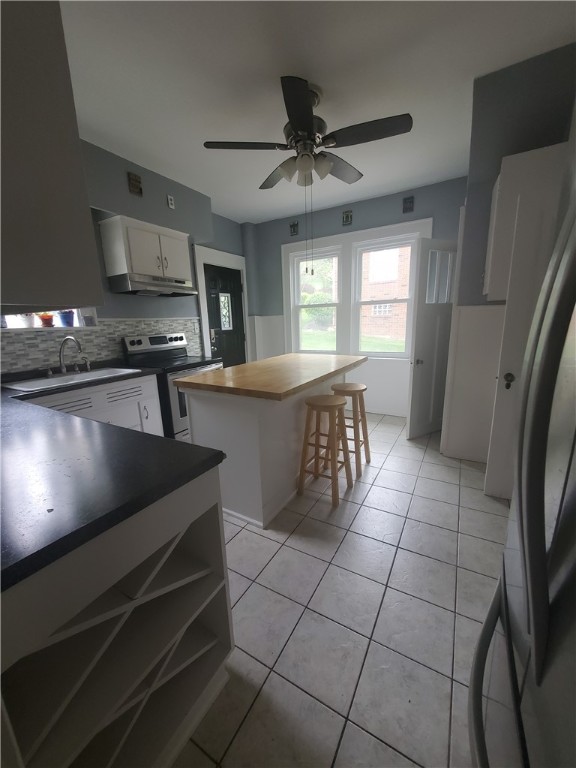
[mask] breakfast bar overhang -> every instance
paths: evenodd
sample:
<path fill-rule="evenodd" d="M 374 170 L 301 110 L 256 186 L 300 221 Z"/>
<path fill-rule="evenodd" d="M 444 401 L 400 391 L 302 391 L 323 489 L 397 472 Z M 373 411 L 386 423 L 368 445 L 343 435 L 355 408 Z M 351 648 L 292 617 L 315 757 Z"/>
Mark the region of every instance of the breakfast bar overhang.
<path fill-rule="evenodd" d="M 304 430 L 305 399 L 313 395 L 331 393 L 331 384 L 344 381 L 344 374 L 368 360 L 365 356 L 292 353 L 194 376 L 177 379 L 174 383 L 186 397 L 192 443 L 221 449 L 228 458 L 219 466 L 223 509 L 261 527 L 266 527 L 296 492 L 299 462 Z"/>

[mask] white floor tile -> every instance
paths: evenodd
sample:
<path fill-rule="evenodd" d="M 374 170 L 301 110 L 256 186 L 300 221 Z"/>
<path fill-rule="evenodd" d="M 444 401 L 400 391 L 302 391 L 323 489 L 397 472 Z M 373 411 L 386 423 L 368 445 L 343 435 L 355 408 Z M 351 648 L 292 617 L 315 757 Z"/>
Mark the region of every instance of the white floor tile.
<path fill-rule="evenodd" d="M 346 726 L 335 763 L 333 768 L 410 768 L 416 765 L 385 744 L 349 721 Z"/>
<path fill-rule="evenodd" d="M 435 500 L 422 497 L 414 496 L 411 501 L 408 513 L 408 517 L 455 531 L 458 531 L 458 506 Z"/>
<path fill-rule="evenodd" d="M 451 731 L 450 768 L 473 768 L 473 762 L 470 754 L 468 724 L 468 688 L 454 681 L 453 687 L 452 702 L 452 724 Z"/>
<path fill-rule="evenodd" d="M 388 457 L 388 451 L 379 452 L 371 449 L 371 457 L 370 466 L 377 468 L 381 467 Z"/>
<path fill-rule="evenodd" d="M 251 583 L 251 580 L 231 570 L 228 570 L 228 575 L 230 599 L 231 606 L 233 606 L 249 587 Z"/>
<path fill-rule="evenodd" d="M 236 645 L 268 666 L 273 666 L 285 643 L 304 610 L 302 606 L 257 584 L 253 584 L 240 599 L 232 611 L 234 635 Z"/>
<path fill-rule="evenodd" d="M 333 507 L 330 495 L 323 495 L 311 509 L 307 516 L 338 527 L 349 529 L 360 508 L 359 504 L 345 500 L 341 500 L 338 506 Z"/>
<path fill-rule="evenodd" d="M 342 471 L 338 479 L 339 497 L 342 500 L 349 501 L 358 504 L 362 504 L 367 494 L 370 489 L 371 485 L 360 480 L 356 480 L 350 489 L 347 485 L 347 481 Z M 331 486 L 324 491 L 324 495 L 329 497 L 331 494 Z M 354 470 L 353 468 L 353 479 L 354 477 Z"/>
<path fill-rule="evenodd" d="M 330 561 L 334 555 L 346 533 L 345 530 L 307 517 L 303 521 L 295 530 L 287 540 L 286 545 L 326 561 Z"/>
<path fill-rule="evenodd" d="M 436 605 L 450 610 L 454 609 L 456 570 L 454 566 L 417 554 L 399 549 L 397 553 L 389 580 L 389 585 L 393 588 L 431 602 Z"/>
<path fill-rule="evenodd" d="M 279 549 L 280 544 L 264 537 L 243 529 L 226 546 L 226 551 L 228 567 L 251 579 L 255 578 Z"/>
<path fill-rule="evenodd" d="M 379 509 L 374 509 L 366 506 L 362 506 L 353 523 L 350 530 L 395 546 L 399 543 L 400 538 L 405 522 L 405 517 L 387 512 Z"/>
<path fill-rule="evenodd" d="M 508 526 L 508 522 L 507 518 L 501 516 L 461 507 L 459 518 L 459 529 L 461 533 L 467 534 L 491 541 L 501 544 L 505 544 L 506 540 Z"/>
<path fill-rule="evenodd" d="M 407 519 L 400 542 L 401 548 L 455 565 L 457 558 L 458 538 L 456 532 L 415 520 Z"/>
<path fill-rule="evenodd" d="M 363 463 L 362 468 L 362 474 L 360 480 L 362 483 L 372 484 L 380 471 L 380 466 L 375 466 L 372 462 L 370 463 Z"/>
<path fill-rule="evenodd" d="M 305 611 L 276 664 L 274 670 L 322 702 L 343 715 L 347 715 L 361 670 L 368 643 L 368 639 L 326 618 L 310 611 Z"/>
<path fill-rule="evenodd" d="M 460 614 L 481 622 L 483 622 L 485 618 L 497 585 L 497 580 L 477 573 L 460 568 L 458 568 L 457 577 L 457 594 L 456 611 Z"/>
<path fill-rule="evenodd" d="M 348 627 L 356 632 L 369 636 L 373 629 L 384 592 L 384 587 L 380 584 L 337 566 L 331 565 L 324 575 L 309 604 L 309 608 Z"/>
<path fill-rule="evenodd" d="M 426 766 L 446 766 L 448 755 L 449 721 L 451 684 L 449 679 L 376 643 L 371 643 L 351 710 L 350 719 L 408 757 Z"/>
<path fill-rule="evenodd" d="M 302 515 L 306 515 L 315 503 L 317 502 L 321 495 L 319 492 L 310 491 L 305 489 L 302 495 L 295 495 L 286 505 L 285 509 L 287 509 Z"/>
<path fill-rule="evenodd" d="M 380 471 L 374 481 L 374 485 L 408 493 L 412 493 L 416 482 L 416 477 L 405 473 L 388 470 L 383 468 Z"/>
<path fill-rule="evenodd" d="M 307 604 L 328 566 L 326 562 L 289 547 L 282 547 L 269 563 L 258 577 L 257 582 L 299 603 Z"/>
<path fill-rule="evenodd" d="M 225 520 L 223 521 L 224 537 L 225 543 L 227 543 L 238 533 L 242 530 L 242 527 L 236 525 Z"/>
<path fill-rule="evenodd" d="M 407 514 L 408 508 L 412 497 L 410 494 L 386 488 L 380 487 L 373 485 L 363 502 L 366 506 L 403 516 Z"/>
<path fill-rule="evenodd" d="M 419 477 L 418 477 L 415 488 L 414 495 L 427 498 L 434 500 L 457 505 L 459 502 L 459 486 L 450 483 Z"/>
<path fill-rule="evenodd" d="M 448 676 L 452 675 L 452 651 L 454 628 L 454 613 L 419 599 L 388 588 L 379 614 L 374 632 L 373 639 L 410 658 Z"/>
<path fill-rule="evenodd" d="M 463 616 L 456 615 L 454 646 L 454 666 L 453 675 L 454 679 L 467 686 L 469 685 L 469 679 L 473 656 L 482 624 L 478 622 Z"/>
<path fill-rule="evenodd" d="M 285 508 L 274 518 L 267 528 L 262 528 L 252 525 L 246 526 L 246 530 L 256 533 L 280 543 L 283 543 L 302 520 L 303 516 Z"/>
<path fill-rule="evenodd" d="M 421 461 L 412 459 L 404 458 L 397 456 L 389 456 L 383 464 L 383 468 L 391 471 L 400 472 L 417 476 L 419 472 L 421 464 Z"/>
<path fill-rule="evenodd" d="M 195 745 L 190 740 L 185 746 L 176 761 L 172 764 L 172 768 L 215 768 L 216 764 Z"/>
<path fill-rule="evenodd" d="M 459 567 L 474 571 L 496 579 L 500 576 L 502 567 L 502 559 L 503 545 L 464 534 L 459 534 L 458 557 L 458 563 Z"/>
<path fill-rule="evenodd" d="M 463 468 L 473 469 L 485 473 L 486 471 L 486 463 L 476 462 L 462 459 L 461 462 L 462 469 Z"/>
<path fill-rule="evenodd" d="M 229 678 L 224 688 L 193 734 L 193 738 L 215 761 L 219 762 L 231 741 L 236 731 L 257 695 L 269 672 L 265 666 L 249 656 L 236 647 L 225 664 Z M 189 768 L 196 768 L 193 762 Z"/>
<path fill-rule="evenodd" d="M 310 492 L 316 492 L 321 494 L 330 486 L 331 480 L 323 477 L 314 478 L 310 475 L 311 479 L 307 483 L 305 489 Z"/>
<path fill-rule="evenodd" d="M 399 443 L 394 446 L 390 452 L 391 457 L 392 456 L 415 460 L 416 461 L 422 461 L 426 450 L 424 447 L 403 443 Z"/>
<path fill-rule="evenodd" d="M 348 531 L 332 563 L 383 584 L 387 582 L 395 551 L 394 546 Z"/>
<path fill-rule="evenodd" d="M 272 673 L 266 682 L 254 705 L 233 742 L 222 764 L 224 768 L 286 767 L 295 768 L 330 768 L 345 720 L 293 685 Z"/>
<path fill-rule="evenodd" d="M 461 487 L 460 504 L 465 507 L 479 510 L 490 513 L 497 514 L 507 517 L 509 512 L 509 504 L 503 500 L 485 495 L 482 490 L 473 488 Z"/>
<path fill-rule="evenodd" d="M 479 470 L 467 468 L 462 465 L 460 472 L 460 484 L 463 486 L 483 490 L 485 479 L 485 473 Z"/>
<path fill-rule="evenodd" d="M 459 468 L 461 463 L 459 459 L 455 459 L 442 455 L 438 448 L 429 445 L 424 456 L 424 461 L 428 463 L 433 463 L 451 467 Z"/>
<path fill-rule="evenodd" d="M 459 481 L 460 471 L 458 468 L 425 462 L 423 462 L 420 471 L 420 476 L 426 478 L 434 480 L 446 482 L 458 485 Z"/>

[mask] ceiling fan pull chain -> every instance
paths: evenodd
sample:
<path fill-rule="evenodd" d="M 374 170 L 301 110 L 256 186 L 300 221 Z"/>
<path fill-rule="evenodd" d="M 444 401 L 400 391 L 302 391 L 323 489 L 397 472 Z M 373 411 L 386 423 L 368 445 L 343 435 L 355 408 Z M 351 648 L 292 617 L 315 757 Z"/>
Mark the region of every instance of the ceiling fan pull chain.
<path fill-rule="evenodd" d="M 314 243 L 313 220 L 313 188 L 310 184 L 310 226 L 311 248 L 311 256 L 312 262 L 311 271 L 311 275 L 314 276 Z"/>

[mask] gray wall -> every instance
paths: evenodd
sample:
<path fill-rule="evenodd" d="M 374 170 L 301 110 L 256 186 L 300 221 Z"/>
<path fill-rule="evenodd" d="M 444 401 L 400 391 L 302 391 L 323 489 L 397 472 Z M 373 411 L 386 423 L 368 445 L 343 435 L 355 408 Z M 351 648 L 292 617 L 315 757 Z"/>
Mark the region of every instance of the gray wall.
<path fill-rule="evenodd" d="M 477 79 L 474 84 L 472 127 L 465 224 L 463 236 L 462 259 L 459 299 L 460 305 L 475 305 L 487 303 L 482 293 L 492 190 L 499 172 L 502 157 L 562 142 L 568 139 L 576 86 L 576 44 L 571 44 Z"/>
<path fill-rule="evenodd" d="M 105 317 L 143 318 L 199 317 L 198 297 L 153 297 L 110 293 L 106 276 L 98 222 L 107 217 L 120 214 L 190 234 L 191 242 L 201 242 L 216 249 L 242 254 L 242 234 L 240 225 L 221 216 L 212 215 L 210 199 L 204 195 L 89 143 L 82 141 L 82 150 L 89 202 L 91 206 L 105 303 L 98 307 L 98 316 Z M 128 192 L 126 175 L 129 170 L 142 176 L 143 196 L 139 197 Z M 174 195 L 176 206 L 174 210 L 167 207 L 166 194 Z"/>
<path fill-rule="evenodd" d="M 386 196 L 350 203 L 346 205 L 314 212 L 314 237 L 317 238 L 431 217 L 434 221 L 433 237 L 456 240 L 458 232 L 459 209 L 464 203 L 467 179 L 463 177 Z M 283 315 L 281 256 L 281 246 L 286 243 L 302 239 L 305 224 L 303 214 L 256 225 L 243 225 L 244 247 L 249 285 L 249 313 L 253 315 Z M 415 199 L 414 210 L 411 214 L 402 214 L 402 198 L 412 195 Z M 348 226 L 342 226 L 342 213 L 345 209 L 353 212 L 353 223 Z M 289 233 L 289 223 L 299 220 L 299 236 L 291 237 Z"/>

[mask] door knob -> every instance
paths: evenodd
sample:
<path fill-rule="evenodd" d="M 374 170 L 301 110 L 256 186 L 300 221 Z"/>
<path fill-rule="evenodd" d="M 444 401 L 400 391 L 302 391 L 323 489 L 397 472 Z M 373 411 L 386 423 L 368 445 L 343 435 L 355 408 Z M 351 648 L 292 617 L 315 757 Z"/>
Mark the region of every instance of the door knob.
<path fill-rule="evenodd" d="M 511 384 L 515 381 L 515 375 L 509 372 L 504 375 L 505 386 L 506 390 L 511 388 Z"/>

